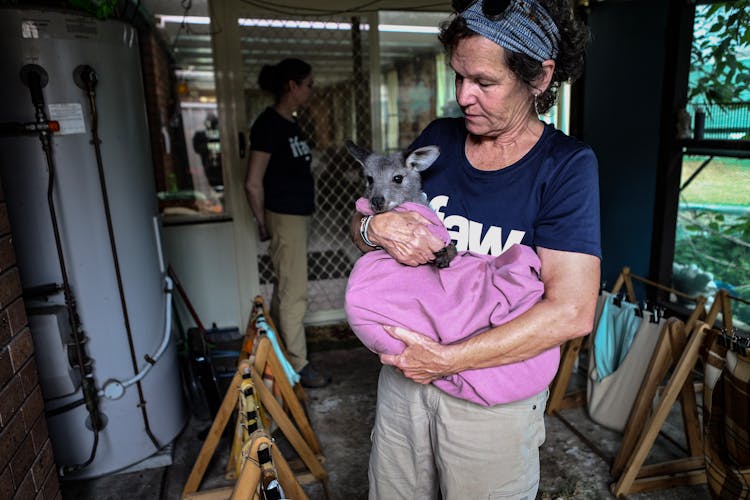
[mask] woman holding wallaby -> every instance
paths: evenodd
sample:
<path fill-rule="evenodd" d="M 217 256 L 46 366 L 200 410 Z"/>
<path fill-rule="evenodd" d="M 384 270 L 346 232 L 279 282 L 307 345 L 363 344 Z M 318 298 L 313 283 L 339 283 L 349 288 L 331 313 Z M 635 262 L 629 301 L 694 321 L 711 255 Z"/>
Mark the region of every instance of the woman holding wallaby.
<path fill-rule="evenodd" d="M 588 30 L 574 19 L 568 0 L 454 0 L 455 15 L 442 26 L 440 37 L 456 75 L 456 99 L 464 117 L 437 119 L 424 130 L 411 147 L 438 145 L 441 155 L 423 175 L 423 187 L 433 209 L 437 211 L 458 250 L 498 256 L 516 244 L 531 246 L 540 258 L 544 297 L 519 317 L 451 345 L 441 345 L 419 333 L 383 325 L 388 334 L 407 345 L 400 355 L 383 355 L 369 473 L 371 498 L 445 498 L 535 498 L 539 480 L 539 448 L 545 437 L 543 414 L 550 382 L 559 361 L 559 345 L 591 331 L 600 279 L 600 241 L 597 161 L 591 148 L 538 119 L 553 106 L 561 83 L 580 76 Z M 365 241 L 382 248 L 403 264 L 414 266 L 429 262 L 444 244 L 426 229 L 424 218 L 415 213 L 389 212 L 376 215 L 363 226 L 358 215 L 352 220 L 352 238 L 361 250 L 371 250 Z M 520 367 L 507 373 L 508 398 L 498 405 L 484 406 L 445 394 L 431 383 L 466 371 L 497 366 Z M 545 380 L 524 378 L 522 368 L 535 363 L 545 368 Z"/>

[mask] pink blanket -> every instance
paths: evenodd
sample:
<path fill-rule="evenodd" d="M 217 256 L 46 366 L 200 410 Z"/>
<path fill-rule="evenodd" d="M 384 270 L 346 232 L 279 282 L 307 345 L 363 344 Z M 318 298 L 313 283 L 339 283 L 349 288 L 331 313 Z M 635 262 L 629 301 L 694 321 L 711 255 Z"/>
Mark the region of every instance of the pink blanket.
<path fill-rule="evenodd" d="M 387 334 L 381 325 L 402 326 L 444 344 L 460 341 L 519 316 L 539 300 L 543 293 L 543 284 L 539 278 L 540 262 L 535 252 L 528 246 L 515 245 L 497 257 L 460 251 L 448 268 L 439 269 L 431 265 L 412 267 L 400 264 L 383 250 L 366 253 L 356 263 L 348 280 L 345 308 L 349 324 L 362 343 L 376 353 L 399 354 L 406 345 Z M 525 399 L 539 393 L 547 387 L 557 371 L 559 360 L 559 348 L 555 347 L 523 362 L 482 369 L 468 370 L 434 382 L 435 386 L 449 394 L 478 404 L 488 406 Z M 448 244 L 451 239 L 437 216 L 428 206 L 406 202 L 395 210 L 419 212 L 431 222 L 430 230 Z M 362 213 L 371 213 L 366 199 L 357 200 L 357 210 Z"/>

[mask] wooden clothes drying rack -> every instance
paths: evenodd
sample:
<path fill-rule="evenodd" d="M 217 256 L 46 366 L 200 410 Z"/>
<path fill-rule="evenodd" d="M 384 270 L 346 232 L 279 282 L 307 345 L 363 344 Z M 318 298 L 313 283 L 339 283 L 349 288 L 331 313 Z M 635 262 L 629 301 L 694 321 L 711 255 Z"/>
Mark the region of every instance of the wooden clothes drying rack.
<path fill-rule="evenodd" d="M 277 400 L 284 408 L 287 414 L 292 415 L 298 424 L 305 439 L 322 464 L 324 460 L 319 442 L 309 423 L 306 414 L 306 405 L 307 397 L 305 391 L 299 383 L 295 383 L 292 388 L 299 404 L 287 405 L 286 400 L 293 400 L 290 394 L 283 395 L 282 390 L 287 389 L 290 383 L 274 384 L 275 376 L 273 370 L 281 370 L 276 373 L 288 382 L 280 365 L 280 359 L 276 356 L 280 367 L 273 368 L 267 363 L 264 369 L 259 372 Z M 257 349 L 256 341 L 265 333 L 258 330 L 258 321 L 261 317 L 270 330 L 277 333 L 276 341 L 282 356 L 287 357 L 283 341 L 278 334 L 278 330 L 267 311 L 263 298 L 259 295 L 254 298 L 253 308 L 246 329 L 237 363 L 249 358 Z M 241 423 L 237 420 L 232 448 L 226 468 L 225 478 L 232 481 L 238 477 L 239 471 L 237 464 L 242 446 L 242 434 Z M 315 477 L 299 475 L 298 479 L 304 483 L 315 481 Z M 274 422 L 267 419 L 263 413 L 263 424 L 270 429 Z"/>
<path fill-rule="evenodd" d="M 726 292 L 718 292 L 710 311 L 706 311 L 706 298 L 701 296 L 694 297 L 631 273 L 629 267 L 624 267 L 610 293 L 618 294 L 624 286 L 628 300 L 633 303 L 637 302 L 633 280 L 694 302 L 695 308 L 686 323 L 671 317 L 662 330 L 639 391 L 639 396 L 634 403 L 626 425 L 621 443 L 610 470 L 615 481 L 611 486 L 612 493 L 617 497 L 632 493 L 687 484 L 699 484 L 706 481 L 703 460 L 703 444 L 694 386 L 690 376 L 699 360 L 705 343 L 716 334 L 711 329 L 721 310 L 725 324 L 731 323 L 731 312 Z M 645 466 L 644 462 L 668 416 L 671 409 L 679 397 L 689 457 Z M 547 414 L 553 415 L 560 410 L 585 404 L 585 390 L 565 394 L 573 368 L 585 337 L 571 340 L 563 349 L 560 369 L 552 385 Z M 666 376 L 671 372 L 654 412 L 650 413 L 653 402 Z"/>
<path fill-rule="evenodd" d="M 263 427 L 268 428 L 274 423 L 284 435 L 296 452 L 309 473 L 322 484 L 325 497 L 329 498 L 327 483 L 328 475 L 322 464 L 323 458 L 319 442 L 308 419 L 299 397 L 287 378 L 269 337 L 256 331 L 254 325 L 258 314 L 266 314 L 262 298 L 258 296 L 255 300 L 254 314 L 250 318 L 237 369 L 227 391 L 182 492 L 182 498 L 186 500 L 204 499 L 215 500 L 232 498 L 239 500 L 252 499 L 248 492 L 255 492 L 260 475 L 257 463 L 247 459 L 241 471 L 233 488 L 222 488 L 200 492 L 198 490 L 220 439 L 239 403 L 239 387 L 244 377 L 251 379 L 257 399 Z M 289 464 L 265 432 L 261 434 L 253 433 L 252 439 L 258 440 L 250 446 L 246 441 L 239 448 L 252 457 L 260 444 L 268 444 L 271 448 L 274 463 L 277 469 L 280 483 L 287 496 L 295 500 L 306 500 L 307 498 Z M 235 428 L 233 447 L 227 468 L 230 472 L 236 470 L 238 451 L 236 446 L 238 433 L 241 437 L 243 429 L 239 426 Z M 273 390 L 268 388 L 263 377 L 264 372 L 273 374 Z M 266 315 L 268 326 L 275 329 L 270 318 Z"/>
<path fill-rule="evenodd" d="M 287 498 L 308 500 L 308 498 L 297 481 L 283 456 L 272 442 L 269 436 L 263 431 L 256 431 L 250 438 L 245 448 L 248 457 L 258 457 L 258 450 L 263 446 L 270 448 L 277 473 L 278 480 Z M 257 460 L 248 459 L 245 463 L 237 482 L 231 492 L 231 499 L 250 499 L 257 498 L 257 492 L 261 479 L 261 468 Z"/>
<path fill-rule="evenodd" d="M 590 334 L 567 341 L 561 348 L 561 359 L 558 371 L 550 386 L 550 395 L 546 409 L 546 414 L 551 415 L 560 410 L 582 406 L 586 404 L 586 389 L 567 392 L 574 366 L 585 343 L 592 344 L 592 335 Z M 701 311 L 705 309 L 706 298 L 701 296 L 694 297 L 631 273 L 630 268 L 626 266 L 621 271 L 610 293 L 616 295 L 620 293 L 624 286 L 628 301 L 635 304 L 637 300 L 633 279 L 640 282 L 666 292 L 673 293 L 678 296 L 696 303 L 695 310 Z"/>
<path fill-rule="evenodd" d="M 732 323 L 730 295 L 724 290 L 718 290 L 709 311 L 705 309 L 706 300 L 698 300 L 696 307 L 686 323 L 676 320 L 669 322 L 661 335 L 640 390 L 640 396 L 630 414 L 621 444 L 610 471 L 615 481 L 611 486 L 612 493 L 618 497 L 633 493 L 684 485 L 702 484 L 706 482 L 703 442 L 703 437 L 696 400 L 696 388 L 691 376 L 697 365 L 706 362 L 707 350 L 719 334 L 714 326 L 721 312 L 723 327 L 731 329 Z M 688 456 L 684 458 L 643 465 L 674 404 L 679 397 L 688 450 Z M 666 382 L 656 407 L 649 416 L 649 410 L 665 378 Z"/>

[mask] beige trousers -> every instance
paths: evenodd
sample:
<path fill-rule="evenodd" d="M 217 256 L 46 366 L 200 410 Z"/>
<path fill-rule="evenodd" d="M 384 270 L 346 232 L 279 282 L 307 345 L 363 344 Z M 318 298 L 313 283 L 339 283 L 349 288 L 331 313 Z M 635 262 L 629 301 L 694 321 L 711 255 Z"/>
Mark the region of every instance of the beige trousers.
<path fill-rule="evenodd" d="M 281 335 L 286 347 L 289 361 L 295 370 L 299 371 L 308 363 L 305 332 L 303 320 L 307 309 L 307 244 L 311 217 L 278 213 L 266 210 L 265 215 L 266 225 L 271 237 L 269 249 L 272 263 L 277 279 L 272 296 L 270 314 Z"/>
<path fill-rule="evenodd" d="M 484 407 L 448 395 L 432 385 L 420 385 L 406 378 L 392 366 L 384 366 L 380 371 L 376 413 L 369 467 L 369 500 L 428 500 L 437 499 L 439 492 L 443 500 L 513 499 L 535 500 L 540 476 L 539 449 L 545 438 L 543 414 L 548 390 L 523 401 L 489 407 Z"/>

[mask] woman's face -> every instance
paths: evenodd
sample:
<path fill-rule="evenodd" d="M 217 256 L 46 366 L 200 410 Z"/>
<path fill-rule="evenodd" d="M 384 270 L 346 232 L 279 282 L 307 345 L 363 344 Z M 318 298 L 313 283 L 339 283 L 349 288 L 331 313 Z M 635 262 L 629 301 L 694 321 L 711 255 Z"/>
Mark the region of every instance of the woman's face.
<path fill-rule="evenodd" d="M 313 84 L 313 77 L 312 73 L 305 77 L 300 83 L 292 82 L 292 91 L 296 100 L 298 106 L 304 106 L 309 100 L 312 94 Z"/>
<path fill-rule="evenodd" d="M 456 74 L 456 100 L 465 116 L 466 127 L 471 134 L 479 136 L 497 137 L 505 132 L 524 126 L 527 120 L 532 116 L 530 106 L 530 94 L 528 88 L 505 64 L 505 52 L 503 48 L 482 36 L 474 36 L 460 40 L 453 50 L 450 59 L 450 64 Z"/>

